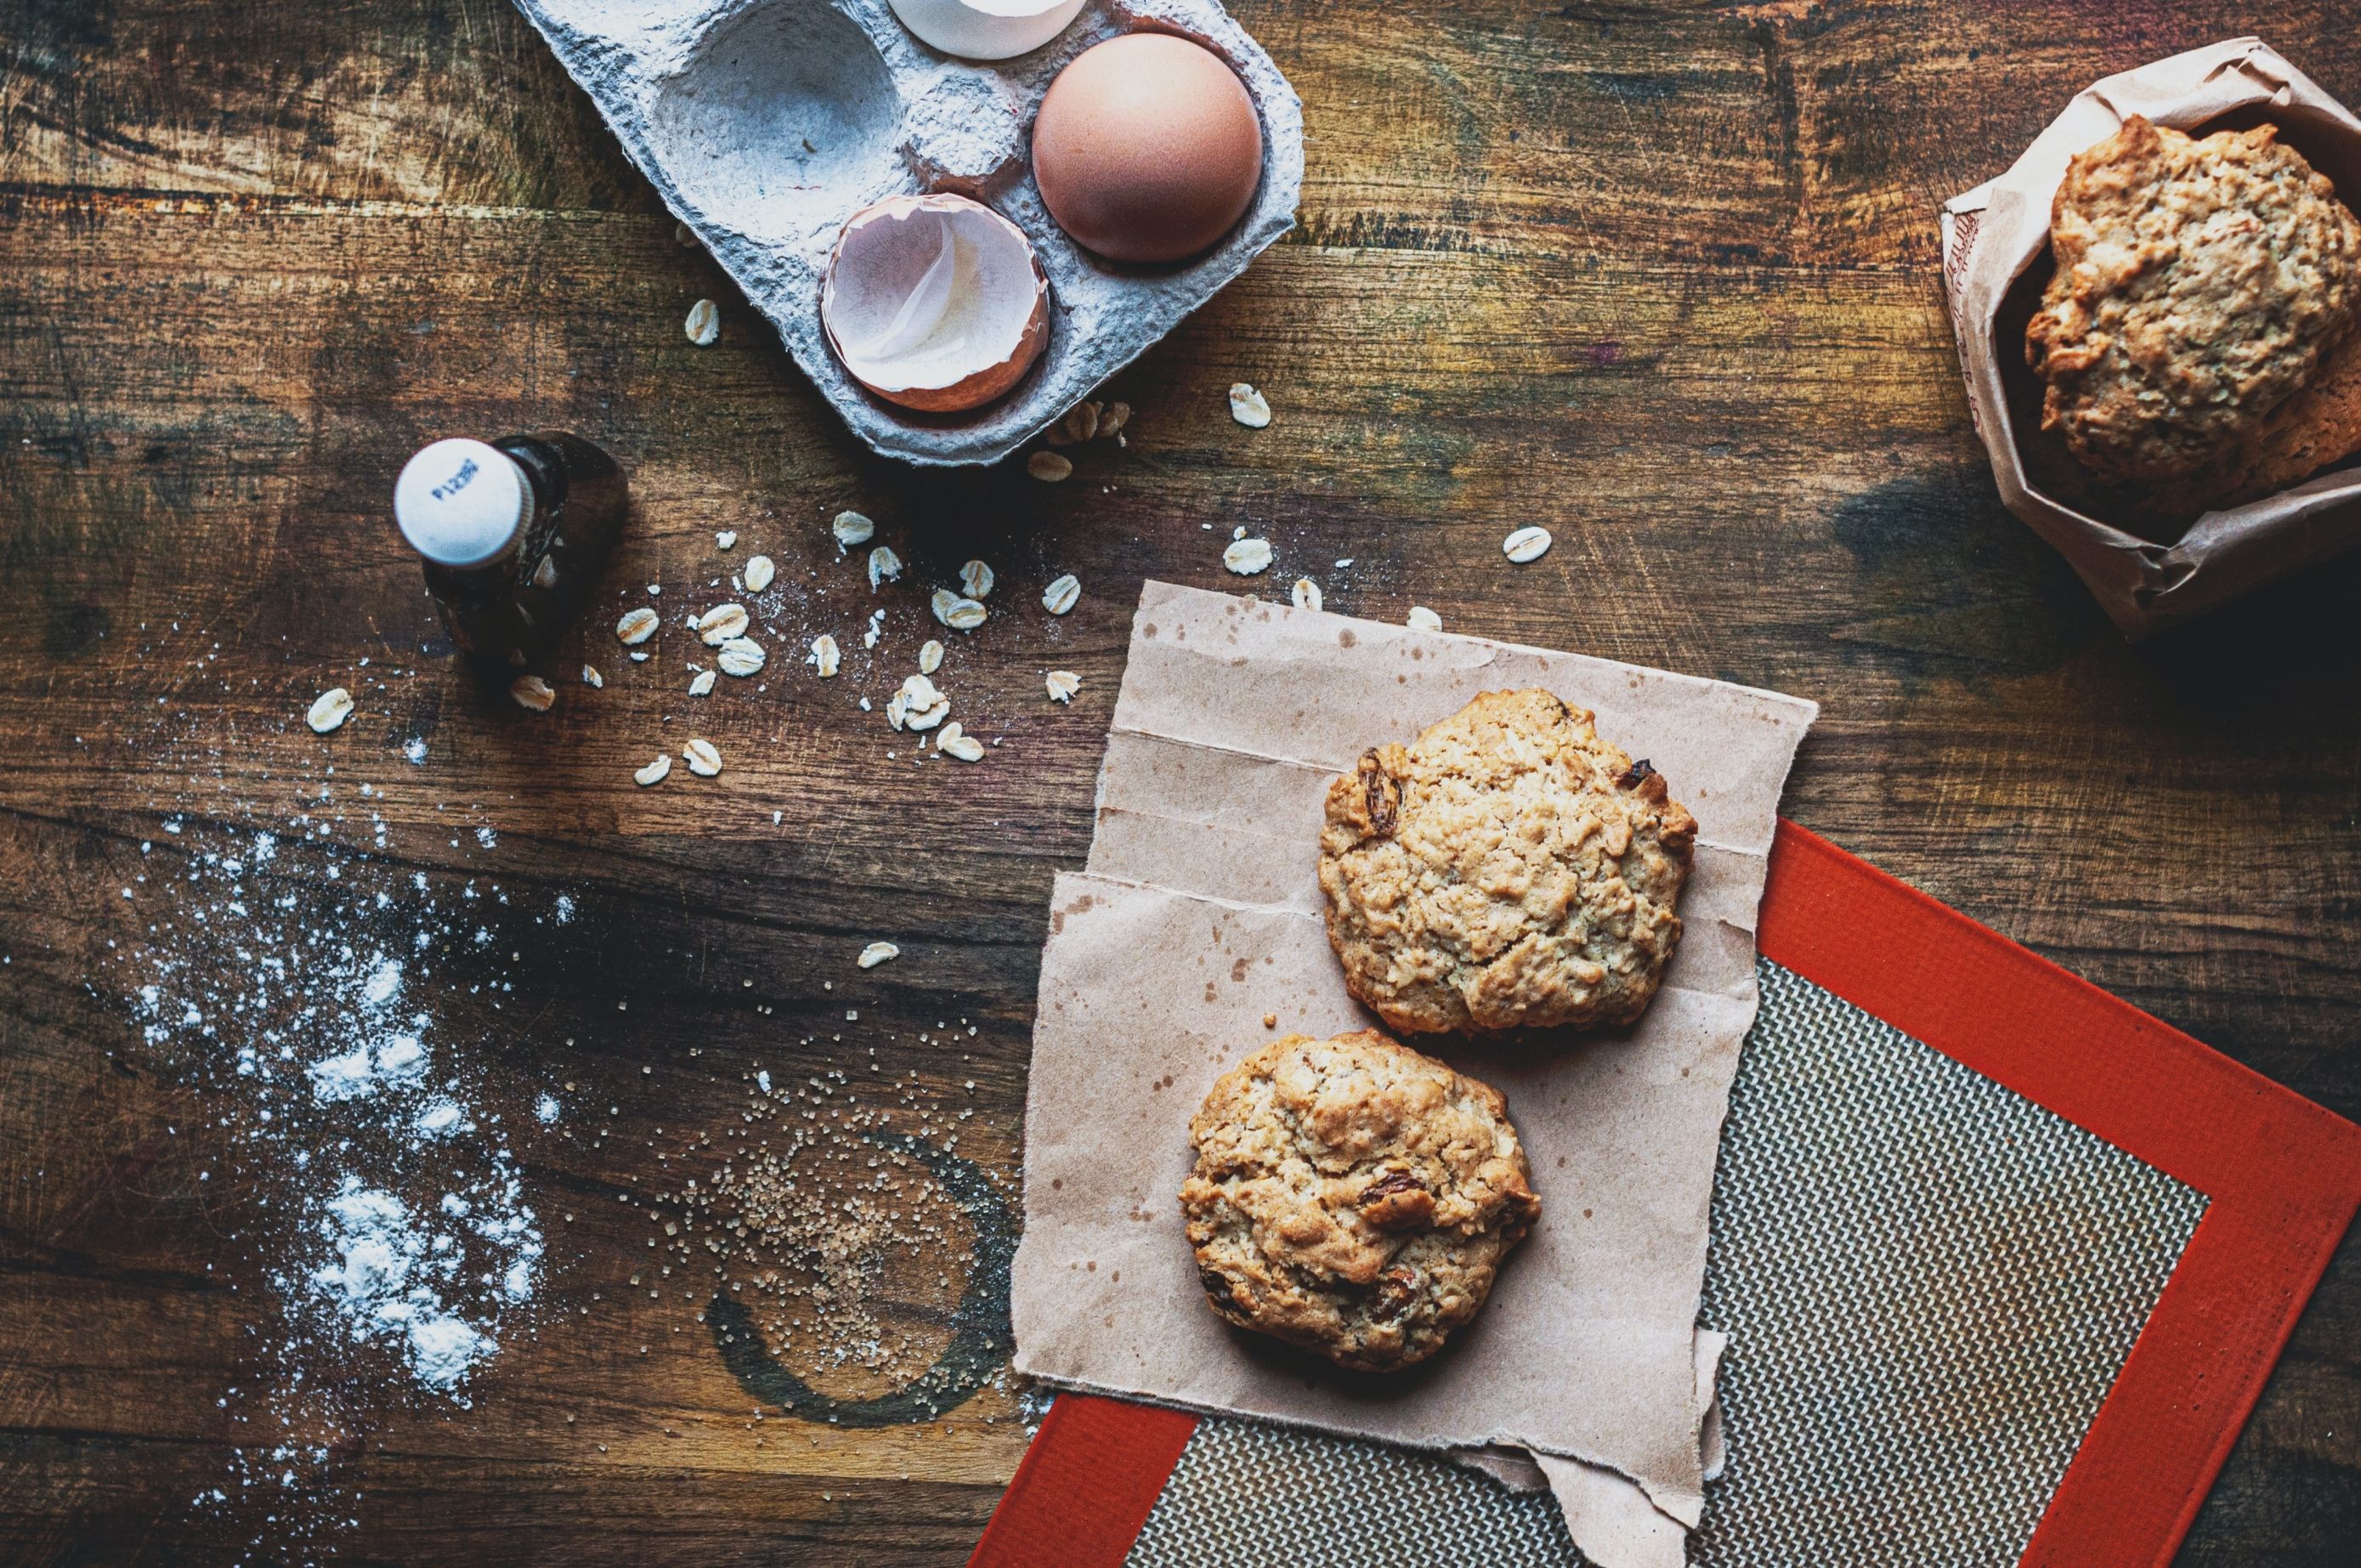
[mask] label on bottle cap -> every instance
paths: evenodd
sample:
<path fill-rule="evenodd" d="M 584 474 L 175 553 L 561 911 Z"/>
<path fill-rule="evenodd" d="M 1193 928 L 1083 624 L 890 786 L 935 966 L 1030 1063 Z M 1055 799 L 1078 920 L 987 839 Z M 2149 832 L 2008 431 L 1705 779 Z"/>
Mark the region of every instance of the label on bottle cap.
<path fill-rule="evenodd" d="M 523 472 L 512 459 L 483 442 L 462 438 L 438 440 L 416 453 L 399 475 L 393 504 L 397 523 L 411 546 L 430 561 L 454 567 L 480 565 L 499 556 L 516 539 L 532 516 L 532 494 Z"/>

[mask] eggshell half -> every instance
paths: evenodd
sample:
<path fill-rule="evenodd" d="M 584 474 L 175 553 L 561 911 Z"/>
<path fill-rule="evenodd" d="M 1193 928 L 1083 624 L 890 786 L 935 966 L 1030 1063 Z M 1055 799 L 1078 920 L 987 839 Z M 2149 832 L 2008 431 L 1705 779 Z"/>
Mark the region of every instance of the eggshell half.
<path fill-rule="evenodd" d="M 1026 53 L 1050 41 L 1078 16 L 1084 0 L 889 0 L 895 14 L 918 39 L 944 53 L 978 60 L 997 60 Z"/>
<path fill-rule="evenodd" d="M 859 211 L 847 222 L 831 254 L 822 291 L 820 317 L 831 348 L 854 378 L 877 396 L 904 407 L 930 412 L 972 410 L 1004 395 L 1022 378 L 1043 349 L 1048 336 L 1048 282 L 1030 244 L 1014 224 L 977 202 L 955 194 L 891 197 Z"/>
<path fill-rule="evenodd" d="M 1034 172 L 1044 203 L 1060 226 L 1083 247 L 1115 261 L 1148 264 L 1179 261 L 1210 247 L 1233 227 L 1252 203 L 1261 174 L 1264 137 L 1254 103 L 1233 69 L 1217 55 L 1188 38 L 1141 31 L 1107 39 L 1076 57 L 1053 82 L 1037 115 L 1032 140 Z"/>

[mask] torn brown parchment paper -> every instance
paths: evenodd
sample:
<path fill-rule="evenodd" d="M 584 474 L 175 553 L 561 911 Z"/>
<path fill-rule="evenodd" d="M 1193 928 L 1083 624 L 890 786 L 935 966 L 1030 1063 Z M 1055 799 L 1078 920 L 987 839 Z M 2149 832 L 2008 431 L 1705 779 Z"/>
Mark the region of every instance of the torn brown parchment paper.
<path fill-rule="evenodd" d="M 1054 1382 L 1429 1448 L 1510 1447 L 1576 1460 L 1642 1489 L 1643 1506 L 1693 1527 L 1702 1507 L 1700 1375 L 1696 1325 L 1718 1142 L 1741 1042 L 1756 1012 L 1753 930 L 1782 784 L 1816 705 L 1784 696 L 1571 654 L 1360 620 L 1150 582 L 1144 589 L 1101 777 L 1096 828 L 1086 871 L 1058 878 L 1040 988 L 1027 1120 L 1026 1228 L 1011 1281 L 1018 1370 Z M 1695 870 L 1680 907 L 1686 931 L 1658 999 L 1634 1028 L 1514 1048 L 1426 1036 L 1415 1042 L 1501 1088 L 1529 1153 L 1544 1212 L 1477 1321 L 1433 1361 L 1389 1377 L 1351 1374 L 1224 1325 L 1203 1302 L 1175 1196 L 1191 1163 L 1187 1124 L 1218 1074 L 1281 1032 L 1325 1036 L 1376 1025 L 1347 993 L 1321 921 L 1315 851 L 1327 782 L 1371 744 L 1409 740 L 1482 691 L 1533 685 L 1597 710 L 1600 732 L 1656 765 L 1700 823 Z"/>
<path fill-rule="evenodd" d="M 2131 114 L 2193 133 L 2217 120 L 2235 126 L 2268 119 L 2356 207 L 2361 207 L 2361 121 L 2260 39 L 2245 37 L 2187 52 L 2099 82 L 2076 97 L 2006 173 L 1947 203 L 1940 214 L 1944 291 L 1962 361 L 1971 407 L 2005 506 L 2064 554 L 2121 630 L 2136 640 L 2361 543 L 2361 469 L 2335 470 L 2257 502 L 2204 513 L 2173 543 L 2158 543 L 2086 514 L 2039 488 L 2030 473 L 2009 400 L 2011 383 L 2025 390 L 2023 278 L 2046 253 L 2054 195 L 2070 158 L 2114 133 Z"/>

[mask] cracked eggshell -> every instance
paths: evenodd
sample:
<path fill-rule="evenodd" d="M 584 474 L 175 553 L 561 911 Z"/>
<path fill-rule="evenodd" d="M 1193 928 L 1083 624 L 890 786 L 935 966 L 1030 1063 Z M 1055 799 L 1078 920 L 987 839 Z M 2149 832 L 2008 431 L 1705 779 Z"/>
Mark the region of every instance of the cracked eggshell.
<path fill-rule="evenodd" d="M 938 194 L 890 197 L 862 209 L 847 221 L 829 259 L 819 313 L 830 345 L 848 372 L 868 390 L 891 402 L 921 411 L 948 412 L 975 409 L 1007 393 L 1038 359 L 1048 339 L 1048 280 L 1029 242 L 1014 223 L 966 196 Z"/>
<path fill-rule="evenodd" d="M 919 40 L 947 54 L 977 60 L 998 60 L 1027 53 L 1050 41 L 1079 15 L 1084 0 L 889 0 L 895 16 Z"/>

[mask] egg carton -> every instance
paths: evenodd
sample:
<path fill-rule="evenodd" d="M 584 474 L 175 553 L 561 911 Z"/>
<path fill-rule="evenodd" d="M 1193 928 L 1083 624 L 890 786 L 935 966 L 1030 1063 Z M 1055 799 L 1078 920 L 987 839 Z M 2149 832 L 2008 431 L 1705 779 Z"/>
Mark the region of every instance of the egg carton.
<path fill-rule="evenodd" d="M 1217 291 L 1293 225 L 1303 165 L 1301 102 L 1272 60 L 1214 0 L 1091 0 L 1066 30 L 1043 48 L 1007 61 L 974 62 L 938 53 L 907 31 L 882 0 L 519 0 L 519 5 L 595 104 L 633 161 L 778 332 L 789 352 L 861 438 L 880 453 L 922 465 L 995 462 L 1056 420 Z M 1079 52 L 1114 35 L 1148 28 L 1179 34 L 1208 47 L 1237 71 L 1261 118 L 1265 153 L 1259 188 L 1246 215 L 1213 250 L 1176 267 L 1129 267 L 1099 258 L 1067 238 L 1046 211 L 1029 165 L 1030 126 L 1051 80 Z M 1041 358 L 1007 396 L 961 414 L 917 414 L 877 399 L 851 378 L 829 347 L 819 315 L 822 278 L 840 229 L 859 209 L 887 196 L 934 192 L 969 195 L 1011 219 L 1033 245 L 1051 288 L 1050 334 Z"/>

